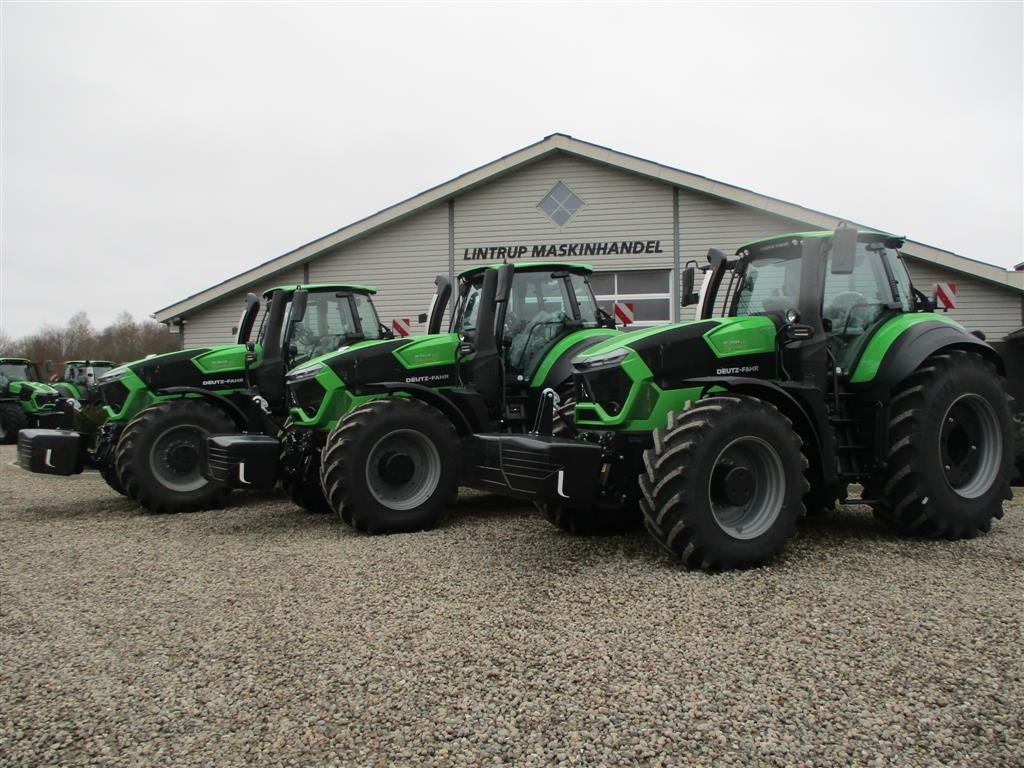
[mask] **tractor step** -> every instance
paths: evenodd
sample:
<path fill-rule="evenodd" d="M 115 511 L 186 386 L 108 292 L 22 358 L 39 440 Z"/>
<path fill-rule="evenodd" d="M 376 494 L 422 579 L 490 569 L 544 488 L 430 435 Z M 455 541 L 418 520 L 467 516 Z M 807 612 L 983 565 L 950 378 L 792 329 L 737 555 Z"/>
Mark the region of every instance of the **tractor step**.
<path fill-rule="evenodd" d="M 17 462 L 22 468 L 34 473 L 66 476 L 81 473 L 86 465 L 87 438 L 76 431 L 53 429 L 22 429 L 18 435 Z"/>
<path fill-rule="evenodd" d="M 210 436 L 201 441 L 199 461 L 202 475 L 209 480 L 218 481 L 232 488 L 243 488 L 267 490 L 273 488 L 276 482 L 278 463 L 281 447 L 280 441 L 271 436 L 259 434 L 228 434 Z"/>

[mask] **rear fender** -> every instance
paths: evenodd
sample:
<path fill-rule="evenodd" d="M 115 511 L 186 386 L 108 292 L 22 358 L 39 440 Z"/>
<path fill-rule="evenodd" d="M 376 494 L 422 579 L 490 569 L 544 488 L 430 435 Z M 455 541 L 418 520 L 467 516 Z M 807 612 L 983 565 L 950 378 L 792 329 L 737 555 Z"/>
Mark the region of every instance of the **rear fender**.
<path fill-rule="evenodd" d="M 891 389 L 903 381 L 929 357 L 937 353 L 954 350 L 964 350 L 978 353 L 985 359 L 993 363 L 1000 375 L 1005 375 L 1005 366 L 998 352 L 986 343 L 958 326 L 939 321 L 931 322 L 926 321 L 910 326 L 894 340 L 886 351 L 873 376 L 862 369 L 863 361 L 859 361 L 850 381 L 850 388 L 866 400 L 887 400 Z"/>

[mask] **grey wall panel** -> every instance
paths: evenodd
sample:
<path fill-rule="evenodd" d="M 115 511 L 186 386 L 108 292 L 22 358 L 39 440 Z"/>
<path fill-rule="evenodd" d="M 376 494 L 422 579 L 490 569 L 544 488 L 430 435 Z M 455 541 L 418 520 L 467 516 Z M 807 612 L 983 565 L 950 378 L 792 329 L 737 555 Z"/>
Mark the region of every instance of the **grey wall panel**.
<path fill-rule="evenodd" d="M 449 258 L 448 227 L 448 207 L 445 202 L 321 256 L 310 262 L 310 282 L 342 282 L 372 284 L 379 289 L 374 301 L 382 322 L 389 327 L 395 317 L 412 317 L 414 334 L 425 332 L 425 326 L 415 325 L 416 315 L 427 310 L 434 291 L 434 279 L 437 274 L 447 274 Z"/>
<path fill-rule="evenodd" d="M 906 262 L 915 287 L 927 296 L 932 298 L 934 283 L 939 282 L 952 282 L 957 284 L 956 308 L 946 313 L 970 330 L 979 330 L 985 333 L 989 341 L 997 341 L 1022 326 L 1021 308 L 1021 294 L 1011 289 L 972 278 L 964 273 L 954 272 L 928 262 L 907 258 Z"/>
<path fill-rule="evenodd" d="M 529 259 L 535 246 L 590 242 L 655 241 L 660 252 L 652 253 L 604 254 L 551 256 L 552 259 L 589 263 L 600 269 L 672 267 L 672 191 L 670 186 L 576 157 L 554 155 L 467 193 L 455 201 L 455 267 L 457 272 L 467 267 L 502 260 L 498 258 L 467 260 L 465 251 L 485 247 L 525 246 L 529 249 L 525 258 Z M 564 226 L 559 226 L 537 206 L 559 180 L 567 185 L 585 204 Z"/>
<path fill-rule="evenodd" d="M 186 348 L 232 343 L 235 339 L 231 328 L 236 327 L 245 305 L 245 295 L 251 292 L 261 296 L 263 291 L 281 285 L 302 283 L 303 277 L 303 268 L 297 267 L 270 278 L 263 284 L 228 296 L 187 317 L 184 329 L 184 344 Z"/>

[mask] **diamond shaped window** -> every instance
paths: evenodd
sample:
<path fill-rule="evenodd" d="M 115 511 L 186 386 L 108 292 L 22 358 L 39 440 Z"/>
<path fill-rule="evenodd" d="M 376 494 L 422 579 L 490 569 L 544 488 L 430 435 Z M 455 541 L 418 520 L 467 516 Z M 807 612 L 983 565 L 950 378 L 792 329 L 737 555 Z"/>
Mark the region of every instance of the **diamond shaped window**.
<path fill-rule="evenodd" d="M 541 201 L 538 206 L 541 210 L 559 226 L 564 226 L 583 205 L 583 201 L 560 180 Z"/>

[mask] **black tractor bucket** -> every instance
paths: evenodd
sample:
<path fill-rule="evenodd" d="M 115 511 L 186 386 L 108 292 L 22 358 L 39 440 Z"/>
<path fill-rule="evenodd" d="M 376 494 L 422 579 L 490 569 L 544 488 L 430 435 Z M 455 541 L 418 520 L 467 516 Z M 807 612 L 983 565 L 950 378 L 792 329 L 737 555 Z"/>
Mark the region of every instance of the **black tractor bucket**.
<path fill-rule="evenodd" d="M 76 431 L 53 429 L 22 429 L 18 435 L 18 445 L 17 460 L 19 465 L 26 470 L 36 473 L 66 476 L 81 473 L 86 464 L 86 450 L 87 438 Z"/>
<path fill-rule="evenodd" d="M 267 490 L 273 488 L 276 482 L 280 443 L 276 438 L 267 435 L 251 434 L 229 434 L 206 437 L 200 444 L 200 460 L 201 472 L 205 478 L 223 483 L 232 488 Z"/>
<path fill-rule="evenodd" d="M 602 459 L 602 449 L 598 445 L 558 437 L 539 435 L 473 434 L 463 439 L 462 462 L 462 485 L 518 498 L 552 503 L 579 508 L 587 508 L 592 505 L 599 490 Z"/>

